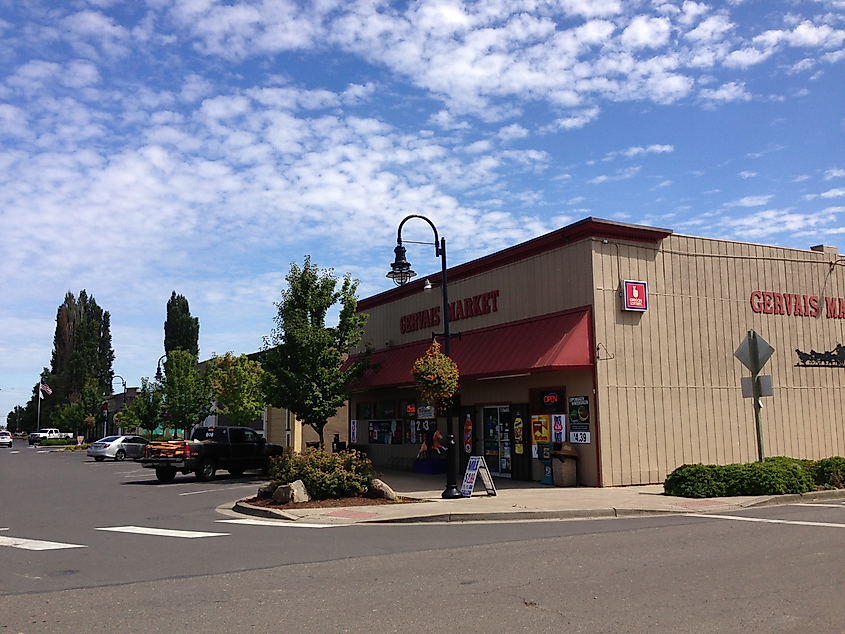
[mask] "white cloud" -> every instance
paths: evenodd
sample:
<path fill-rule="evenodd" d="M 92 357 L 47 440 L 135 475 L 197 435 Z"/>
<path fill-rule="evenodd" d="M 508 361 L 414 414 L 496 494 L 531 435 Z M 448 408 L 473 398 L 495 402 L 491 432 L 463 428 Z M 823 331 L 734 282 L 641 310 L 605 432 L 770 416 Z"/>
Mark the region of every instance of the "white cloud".
<path fill-rule="evenodd" d="M 736 101 L 749 101 L 752 97 L 745 89 L 744 83 L 730 82 L 717 89 L 703 89 L 698 93 L 704 100 L 711 103 L 722 102 L 724 103 Z"/>
<path fill-rule="evenodd" d="M 845 177 L 845 169 L 833 168 L 826 171 L 824 177 L 825 180 L 830 180 L 834 178 Z"/>
<path fill-rule="evenodd" d="M 527 137 L 529 133 L 528 130 L 521 125 L 516 123 L 499 129 L 498 136 L 504 141 L 508 141 Z"/>
<path fill-rule="evenodd" d="M 829 198 L 845 196 L 845 189 L 832 189 L 825 192 L 820 195 L 824 198 Z"/>
<path fill-rule="evenodd" d="M 752 178 L 757 176 L 758 175 L 756 172 L 748 171 L 743 171 L 739 173 L 739 176 L 744 179 Z"/>
<path fill-rule="evenodd" d="M 758 195 L 756 196 L 748 196 L 731 202 L 725 203 L 724 207 L 750 207 L 766 205 L 774 196 L 770 195 Z"/>
<path fill-rule="evenodd" d="M 671 28 L 669 20 L 664 18 L 652 18 L 644 16 L 637 16 L 631 22 L 623 31 L 620 39 L 624 46 L 635 49 L 646 47 L 651 48 L 657 48 L 663 46 L 668 40 Z"/>

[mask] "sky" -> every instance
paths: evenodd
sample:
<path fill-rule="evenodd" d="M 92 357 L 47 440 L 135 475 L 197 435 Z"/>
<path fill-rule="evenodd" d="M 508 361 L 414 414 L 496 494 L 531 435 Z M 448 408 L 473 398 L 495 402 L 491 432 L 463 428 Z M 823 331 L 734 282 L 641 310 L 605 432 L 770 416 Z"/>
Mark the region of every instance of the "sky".
<path fill-rule="evenodd" d="M 398 224 L 408 213 L 428 216 L 446 239 L 451 267 L 591 216 L 672 229 L 678 233 L 803 248 L 822 243 L 845 249 L 845 0 L 734 0 L 723 2 L 644 0 L 420 0 L 416 2 L 251 0 L 0 0 L 0 425 L 12 407 L 26 403 L 51 355 L 57 308 L 68 291 L 86 290 L 110 314 L 116 372 L 132 387 L 154 374 L 162 351 L 166 302 L 173 291 L 185 295 L 200 324 L 200 355 L 255 352 L 269 333 L 290 265 L 310 255 L 315 264 L 360 279 L 360 298 L 386 290 Z M 432 247 L 409 244 L 408 259 L 420 274 L 440 270 Z M 404 227 L 404 240 L 432 241 L 431 228 L 419 220 Z"/>

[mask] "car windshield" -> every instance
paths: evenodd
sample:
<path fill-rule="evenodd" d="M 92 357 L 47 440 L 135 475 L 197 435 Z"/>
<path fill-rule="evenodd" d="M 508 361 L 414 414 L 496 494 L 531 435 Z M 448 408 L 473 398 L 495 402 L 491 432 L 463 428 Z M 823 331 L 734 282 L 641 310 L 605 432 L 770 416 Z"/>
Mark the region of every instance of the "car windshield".
<path fill-rule="evenodd" d="M 11 435 L 10 432 L 6 431 L 0 431 L 0 436 L 7 436 Z"/>
<path fill-rule="evenodd" d="M 49 429 L 41 429 L 37 432 L 46 434 L 50 433 L 51 430 Z"/>
<path fill-rule="evenodd" d="M 121 437 L 119 436 L 110 436 L 102 439 L 97 442 L 106 442 L 108 443 L 113 442 L 119 439 Z"/>

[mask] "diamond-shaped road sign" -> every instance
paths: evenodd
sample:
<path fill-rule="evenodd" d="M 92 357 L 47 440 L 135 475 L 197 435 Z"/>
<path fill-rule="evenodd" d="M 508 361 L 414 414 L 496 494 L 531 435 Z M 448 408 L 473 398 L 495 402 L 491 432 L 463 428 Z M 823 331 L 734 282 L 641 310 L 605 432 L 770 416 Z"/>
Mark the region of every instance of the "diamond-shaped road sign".
<path fill-rule="evenodd" d="M 760 370 L 771 357 L 775 350 L 765 339 L 753 330 L 751 330 L 734 353 L 735 357 L 754 374 L 758 373 Z M 753 335 L 757 344 L 757 352 L 756 359 L 752 358 L 751 344 L 750 339 Z"/>

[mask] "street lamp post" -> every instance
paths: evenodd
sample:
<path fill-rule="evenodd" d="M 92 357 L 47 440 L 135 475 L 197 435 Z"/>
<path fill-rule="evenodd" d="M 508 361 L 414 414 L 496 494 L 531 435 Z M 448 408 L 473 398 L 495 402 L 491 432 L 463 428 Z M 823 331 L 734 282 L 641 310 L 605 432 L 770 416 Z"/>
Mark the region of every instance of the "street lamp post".
<path fill-rule="evenodd" d="M 421 215 L 413 214 L 404 218 L 399 225 L 397 235 L 397 245 L 395 249 L 395 259 L 387 276 L 400 286 L 404 285 L 416 274 L 411 268 L 405 257 L 406 250 L 403 244 L 401 235 L 404 224 L 412 218 L 422 219 L 430 225 L 434 233 L 435 255 L 441 258 L 441 269 L 444 332 L 443 330 L 445 356 L 450 357 L 450 330 L 447 279 L 446 246 L 446 238 L 440 238 L 436 227 L 430 219 Z M 462 497 L 457 485 L 458 460 L 457 447 L 454 436 L 452 403 L 450 398 L 446 413 L 447 435 L 446 439 L 447 455 L 447 482 L 442 497 L 448 499 L 453 499 Z M 419 242 L 407 241 L 419 244 L 433 244 L 426 242 Z M 430 289 L 430 284 L 426 282 L 426 290 Z"/>
<path fill-rule="evenodd" d="M 121 410 L 125 409 L 126 403 L 126 397 L 127 385 L 125 380 L 122 376 L 114 374 L 112 381 L 115 379 L 120 379 L 122 384 L 123 390 L 123 404 Z M 108 434 L 104 434 L 104 436 L 106 435 Z"/>

